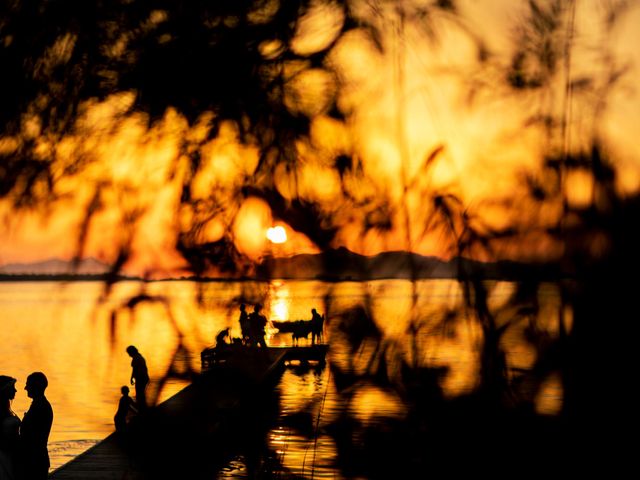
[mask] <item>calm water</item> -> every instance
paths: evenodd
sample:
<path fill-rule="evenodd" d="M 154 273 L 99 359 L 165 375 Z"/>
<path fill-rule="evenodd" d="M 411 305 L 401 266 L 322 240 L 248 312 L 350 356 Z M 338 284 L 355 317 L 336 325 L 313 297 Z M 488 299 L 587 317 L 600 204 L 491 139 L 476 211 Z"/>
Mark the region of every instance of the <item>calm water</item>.
<path fill-rule="evenodd" d="M 369 299 L 378 326 L 388 339 L 410 355 L 407 328 L 416 311 L 425 324 L 418 337 L 421 364 L 450 367 L 442 385 L 447 396 L 455 396 L 472 388 L 477 377 L 478 331 L 471 322 L 455 322 L 444 330 L 438 324 L 444 310 L 459 307 L 462 300 L 460 289 L 455 282 L 444 280 L 426 280 L 418 283 L 416 305 L 413 309 L 411 283 L 399 280 L 373 282 L 329 284 L 315 281 L 274 281 L 269 284 L 238 282 L 198 284 L 188 282 L 118 283 L 105 301 L 102 284 L 91 282 L 68 283 L 40 282 L 0 283 L 0 314 L 3 324 L 3 344 L 0 353 L 0 373 L 18 377 L 18 393 L 11 408 L 22 418 L 30 403 L 23 389 L 26 376 L 33 371 L 44 371 L 49 379 L 48 397 L 53 405 L 55 417 L 50 439 L 52 469 L 62 465 L 113 431 L 113 417 L 118 403 L 120 386 L 128 384 L 131 362 L 125 351 L 126 346 L 134 343 L 146 358 L 152 377 L 152 393 L 161 401 L 186 386 L 182 381 L 171 381 L 158 393 L 157 383 L 172 364 L 179 369 L 199 371 L 199 351 L 212 344 L 216 332 L 230 326 L 232 336 L 239 336 L 237 305 L 239 297 L 262 302 L 270 320 L 308 319 L 311 307 L 324 311 L 326 294 L 332 295 L 331 315 Z M 310 478 L 340 478 L 333 465 L 337 449 L 324 430 L 346 407 L 360 421 L 375 422 L 377 418 L 403 417 L 403 407 L 393 394 L 373 386 L 362 387 L 347 406 L 341 405 L 328 369 L 320 371 L 298 371 L 286 370 L 279 384 L 281 416 L 268 435 L 269 448 L 288 472 Z M 524 326 L 512 328 L 504 340 L 510 366 L 526 369 L 534 361 L 534 353 L 521 338 Z M 558 294 L 552 284 L 539 287 L 540 313 L 537 320 L 539 326 L 552 332 L 558 316 Z M 550 378 L 535 405 L 540 413 L 552 414 L 560 408 L 562 395 L 557 381 Z M 515 286 L 507 282 L 492 284 L 489 307 L 497 309 L 507 304 Z M 247 473 L 242 456 L 237 456 L 220 473 L 220 478 L 240 478 Z M 304 435 L 288 421 L 303 410 L 312 420 L 310 427 L 318 435 Z M 273 345 L 290 345 L 290 336 L 271 330 L 267 342 Z M 127 300 L 141 292 L 155 300 L 133 304 Z M 348 360 L 337 344 L 332 360 L 337 365 Z M 181 344 L 189 354 L 175 353 Z"/>

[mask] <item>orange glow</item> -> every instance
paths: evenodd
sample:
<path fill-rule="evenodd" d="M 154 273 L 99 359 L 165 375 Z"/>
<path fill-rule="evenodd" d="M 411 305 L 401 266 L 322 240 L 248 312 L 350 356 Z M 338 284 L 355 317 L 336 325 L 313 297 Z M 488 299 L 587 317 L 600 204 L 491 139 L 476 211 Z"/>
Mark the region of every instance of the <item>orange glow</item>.
<path fill-rule="evenodd" d="M 236 245 L 239 250 L 249 256 L 256 259 L 262 255 L 267 247 L 266 241 L 267 237 L 259 233 L 265 232 L 271 223 L 271 211 L 267 203 L 262 200 L 255 198 L 248 198 L 241 206 L 236 216 L 233 229 L 236 240 Z"/>
<path fill-rule="evenodd" d="M 567 175 L 565 189 L 566 187 L 567 200 L 570 205 L 577 208 L 587 208 L 593 200 L 594 186 L 595 180 L 594 182 L 593 174 L 586 171 L 578 170 L 569 172 Z"/>
<path fill-rule="evenodd" d="M 375 421 L 376 417 L 397 418 L 403 418 L 405 413 L 405 409 L 400 399 L 395 395 L 390 392 L 372 386 L 359 389 L 353 400 L 353 406 L 357 418 L 365 423 Z"/>
<path fill-rule="evenodd" d="M 545 379 L 535 399 L 535 410 L 538 414 L 547 415 L 558 415 L 562 409 L 564 393 L 562 383 L 559 374 L 552 374 Z"/>
<path fill-rule="evenodd" d="M 276 60 L 288 49 L 304 57 L 331 47 L 326 63 L 319 66 L 303 58 L 283 63 L 283 103 L 291 112 L 310 118 L 310 137 L 297 139 L 291 161 L 275 163 L 268 180 L 255 174 L 262 154 L 254 137 L 240 134 L 252 126 L 221 120 L 215 139 L 209 139 L 217 114 L 205 111 L 191 122 L 171 107 L 154 123 L 143 113 L 131 113 L 137 94 L 132 91 L 119 92 L 102 100 L 92 99 L 79 106 L 77 122 L 61 140 L 49 136 L 43 119 L 34 111 L 24 112 L 16 136 L 0 136 L 0 153 L 10 155 L 33 141 L 36 161 L 54 154 L 54 199 L 41 211 L 14 211 L 10 202 L 1 202 L 0 263 L 57 256 L 68 258 L 77 253 L 77 235 L 91 197 L 100 189 L 99 208 L 89 225 L 83 254 L 112 261 L 125 238 L 119 233 L 126 220 L 135 216 L 131 257 L 127 267 L 136 273 L 182 267 L 175 245 L 178 234 L 193 233 L 195 242 L 208 243 L 231 237 L 237 249 L 256 260 L 265 254 L 288 255 L 319 250 L 307 237 L 285 225 L 287 242 L 268 241 L 259 233 L 275 225 L 267 203 L 239 196 L 242 187 L 255 181 L 257 186 L 273 187 L 288 201 L 311 202 L 337 231 L 331 246 L 345 246 L 359 253 L 372 254 L 387 250 L 409 249 L 427 255 L 452 256 L 451 234 L 441 227 L 422 233 L 435 211 L 428 201 L 433 192 L 457 195 L 466 214 L 492 229 L 507 229 L 523 221 L 543 229 L 558 222 L 562 205 L 549 203 L 538 212 L 531 204 L 512 202 L 523 195 L 522 173 L 539 175 L 541 161 L 550 148 L 546 128 L 531 118 L 541 106 L 538 92 L 514 92 L 505 85 L 500 65 L 509 65 L 513 51 L 513 19 L 524 15 L 526 3 L 489 0 L 480 6 L 466 1 L 461 22 L 453 22 L 447 15 L 435 15 L 426 23 L 411 16 L 420 2 L 402 2 L 407 13 L 401 34 L 395 6 L 364 3 L 352 6 L 354 15 L 377 31 L 376 42 L 365 29 L 353 29 L 340 37 L 345 19 L 343 9 L 331 2 L 313 2 L 296 25 L 295 39 L 290 46 L 276 38 L 264 40 L 258 47 L 264 58 Z M 626 197 L 640 190 L 639 123 L 634 120 L 640 105 L 640 93 L 632 89 L 640 64 L 637 48 L 639 7 L 630 8 L 610 39 L 600 14 L 586 4 L 577 6 L 576 39 L 571 56 L 574 76 L 604 76 L 603 69 L 589 45 L 611 42 L 612 64 L 629 66 L 619 89 L 613 89 L 596 134 L 613 158 L 616 192 Z M 584 151 L 593 132 L 587 95 L 576 91 L 571 107 L 574 114 L 567 131 L 570 151 Z M 555 258 L 560 250 L 551 240 L 534 233 L 517 245 L 505 245 L 499 253 L 510 258 Z M 565 184 L 569 206 L 580 209 L 599 199 L 591 173 L 568 172 Z M 41 68 L 49 69 L 67 61 L 78 39 L 67 33 L 48 46 Z M 389 229 L 367 228 L 365 220 L 370 211 L 352 207 L 376 200 L 389 204 Z M 275 16 L 281 1 L 264 1 L 247 19 L 259 25 Z M 561 79 L 552 79 L 547 102 L 561 105 Z M 477 60 L 475 38 L 485 41 L 492 61 L 482 63 Z M 181 189 L 188 183 L 191 201 L 201 203 L 205 208 L 180 207 Z M 351 167 L 340 173 L 335 167 L 338 154 L 350 159 Z M 149 20 L 154 25 L 167 20 L 166 12 L 154 11 Z M 341 117 L 327 114 L 335 96 Z M 118 57 L 125 45 L 113 44 L 109 54 Z M 35 194 L 45 197 L 44 183 L 36 183 Z M 200 165 L 192 171 L 190 156 L 199 155 Z M 405 231 L 404 211 L 408 211 L 412 232 Z M 430 153 L 441 147 L 441 153 L 426 166 Z M 211 206 L 215 214 L 202 213 Z"/>
<path fill-rule="evenodd" d="M 297 25 L 296 34 L 292 44 L 292 50 L 299 54 L 306 55 L 315 53 L 329 46 L 336 38 L 339 34 L 344 22 L 344 13 L 335 3 L 323 2 L 312 2 L 311 7 L 304 16 L 301 17 Z"/>

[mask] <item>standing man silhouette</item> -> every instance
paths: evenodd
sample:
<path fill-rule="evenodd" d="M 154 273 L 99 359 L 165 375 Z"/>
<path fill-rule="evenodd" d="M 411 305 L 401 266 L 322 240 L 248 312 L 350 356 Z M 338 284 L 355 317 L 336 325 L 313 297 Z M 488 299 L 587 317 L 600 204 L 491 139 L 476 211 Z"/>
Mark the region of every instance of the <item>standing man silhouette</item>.
<path fill-rule="evenodd" d="M 131 365 L 132 369 L 131 380 L 131 385 L 135 385 L 136 401 L 137 406 L 140 411 L 144 410 L 147 406 L 146 401 L 146 387 L 149 382 L 149 377 L 146 362 L 135 346 L 132 345 L 127 347 L 126 351 L 132 359 Z"/>
<path fill-rule="evenodd" d="M 263 309 L 261 304 L 257 304 L 254 306 L 254 310 L 249 317 L 249 321 L 251 332 L 252 344 L 265 348 L 267 346 L 265 340 L 265 328 L 267 324 L 267 318 L 259 312 Z"/>
<path fill-rule="evenodd" d="M 315 344 L 316 340 L 320 340 L 323 336 L 323 331 L 324 315 L 320 315 L 314 307 L 311 311 L 312 315 L 311 324 L 312 344 Z"/>
<path fill-rule="evenodd" d="M 34 372 L 27 377 L 25 389 L 32 400 L 31 406 L 24 416 L 20 430 L 20 441 L 22 461 L 22 472 L 24 480 L 43 480 L 47 479 L 50 465 L 47 444 L 53 420 L 53 410 L 44 393 L 48 385 L 48 380 L 42 372 Z"/>

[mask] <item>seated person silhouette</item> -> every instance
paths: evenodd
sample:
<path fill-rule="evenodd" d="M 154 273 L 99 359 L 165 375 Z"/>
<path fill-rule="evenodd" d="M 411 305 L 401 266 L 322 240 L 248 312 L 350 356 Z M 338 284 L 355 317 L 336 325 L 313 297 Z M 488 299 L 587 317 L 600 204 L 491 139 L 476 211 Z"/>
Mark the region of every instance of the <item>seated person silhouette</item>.
<path fill-rule="evenodd" d="M 229 346 L 229 343 L 225 339 L 229 337 L 229 328 L 227 328 L 222 330 L 217 334 L 216 339 L 216 343 L 215 348 L 218 349 L 223 349 Z"/>

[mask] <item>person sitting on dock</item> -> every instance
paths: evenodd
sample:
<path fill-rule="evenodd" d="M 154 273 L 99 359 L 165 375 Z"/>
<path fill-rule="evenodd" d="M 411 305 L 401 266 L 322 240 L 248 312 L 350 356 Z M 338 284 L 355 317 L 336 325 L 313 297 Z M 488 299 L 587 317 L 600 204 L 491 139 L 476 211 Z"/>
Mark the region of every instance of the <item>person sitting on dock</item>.
<path fill-rule="evenodd" d="M 250 332 L 251 343 L 258 346 L 266 347 L 265 334 L 265 328 L 267 324 L 267 319 L 264 315 L 260 314 L 262 307 L 261 303 L 254 306 L 254 311 L 250 314 L 249 318 Z"/>
<path fill-rule="evenodd" d="M 242 341 L 243 344 L 250 344 L 250 329 L 249 316 L 247 312 L 246 313 L 246 308 L 245 304 L 240 304 L 240 313 L 239 322 L 241 331 Z"/>
<path fill-rule="evenodd" d="M 227 328 L 222 330 L 217 334 L 216 339 L 216 343 L 215 348 L 217 349 L 221 349 L 225 348 L 229 346 L 229 344 L 226 340 L 227 337 L 229 337 L 229 328 Z"/>
<path fill-rule="evenodd" d="M 126 351 L 132 359 L 131 365 L 132 369 L 131 380 L 131 385 L 135 385 L 136 399 L 136 403 L 139 410 L 141 411 L 146 408 L 146 387 L 149 382 L 149 375 L 145 359 L 139 352 L 135 346 L 131 345 L 127 347 Z"/>
<path fill-rule="evenodd" d="M 127 418 L 132 414 L 136 414 L 137 410 L 135 406 L 135 403 L 131 397 L 129 397 L 129 389 L 126 385 L 120 388 L 122 395 L 119 401 L 118 408 L 114 418 L 115 427 L 117 434 L 122 434 L 126 433 L 127 427 Z"/>

